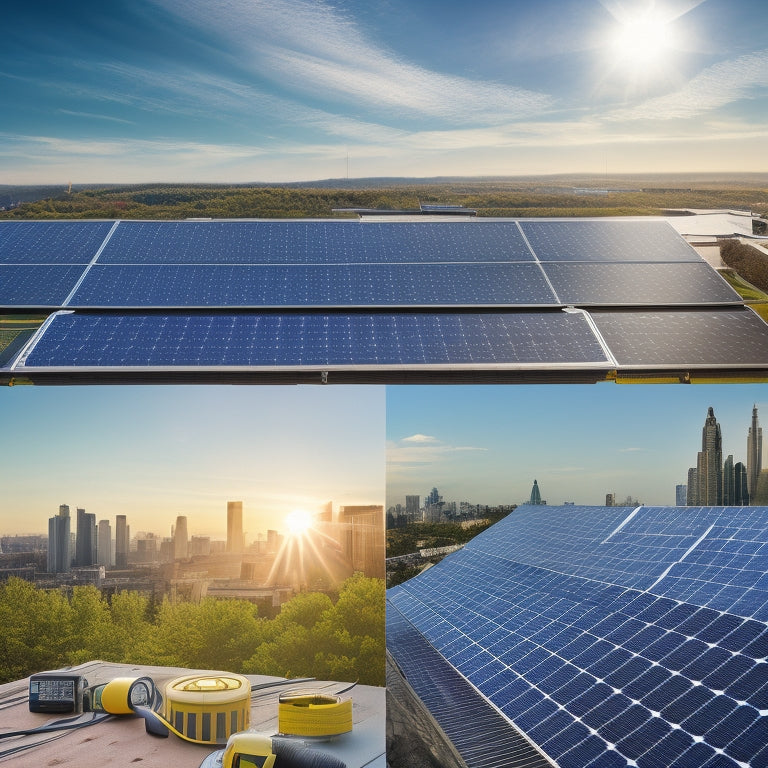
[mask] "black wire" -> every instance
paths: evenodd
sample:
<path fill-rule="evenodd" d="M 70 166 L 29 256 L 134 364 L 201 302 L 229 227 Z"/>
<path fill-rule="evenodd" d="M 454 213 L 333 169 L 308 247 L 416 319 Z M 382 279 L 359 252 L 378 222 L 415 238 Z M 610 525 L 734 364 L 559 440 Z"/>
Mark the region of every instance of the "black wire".
<path fill-rule="evenodd" d="M 73 718 L 67 718 L 37 728 L 0 733 L 0 739 L 14 737 L 36 735 L 34 734 L 71 730 L 75 730 L 93 725 L 104 720 L 112 717 L 112 715 L 106 713 L 102 714 L 98 713 L 94 713 L 93 719 L 79 722 L 73 722 L 80 720 L 82 716 L 78 716 Z"/>

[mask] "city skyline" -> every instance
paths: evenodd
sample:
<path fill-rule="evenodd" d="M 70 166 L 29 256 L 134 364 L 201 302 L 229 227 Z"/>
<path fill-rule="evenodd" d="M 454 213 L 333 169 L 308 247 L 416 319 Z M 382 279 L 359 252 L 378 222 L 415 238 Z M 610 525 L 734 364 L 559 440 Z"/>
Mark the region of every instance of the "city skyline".
<path fill-rule="evenodd" d="M 3 492 L 0 502 L 0 533 L 7 535 L 43 532 L 62 503 L 95 514 L 97 521 L 125 514 L 132 536 L 145 531 L 168 537 L 176 516 L 187 516 L 191 534 L 227 539 L 227 502 L 237 500 L 243 503 L 243 528 L 249 541 L 268 530 L 280 528 L 286 516 L 297 509 L 313 511 L 333 500 L 334 506 L 382 503 L 384 492 L 384 389 L 372 387 L 239 387 L 199 386 L 17 387 L 7 389 L 0 399 L 0 409 L 8 450 L 1 469 Z"/>
<path fill-rule="evenodd" d="M 555 173 L 764 172 L 765 115 L 768 56 L 760 22 L 764 8 L 758 0 L 666 0 L 648 4 L 639 0 L 550 0 L 536 4 L 491 0 L 467 10 L 466 3 L 396 0 L 381 4 L 332 3 L 328 0 L 275 0 L 265 3 L 231 0 L 215 9 L 200 0 L 141 0 L 104 4 L 80 0 L 65 4 L 12 4 L 3 11 L 8 34 L 0 51 L 0 79 L 4 92 L 0 184 L 74 183 L 301 181 L 345 177 L 550 174 Z"/>
<path fill-rule="evenodd" d="M 463 501 L 492 506 L 527 502 L 535 478 L 544 499 L 554 506 L 566 501 L 603 506 L 607 493 L 614 493 L 618 501 L 628 496 L 650 505 L 674 505 L 676 484 L 686 484 L 689 467 L 701 445 L 703 423 L 711 406 L 722 428 L 722 455 L 734 455 L 734 461 L 746 462 L 746 443 L 754 404 L 759 411 L 768 408 L 768 389 L 763 385 L 661 385 L 625 386 L 602 384 L 580 385 L 489 387 L 400 387 L 387 389 L 387 508 L 404 503 L 405 495 L 425 495 L 435 486 L 446 501 Z"/>

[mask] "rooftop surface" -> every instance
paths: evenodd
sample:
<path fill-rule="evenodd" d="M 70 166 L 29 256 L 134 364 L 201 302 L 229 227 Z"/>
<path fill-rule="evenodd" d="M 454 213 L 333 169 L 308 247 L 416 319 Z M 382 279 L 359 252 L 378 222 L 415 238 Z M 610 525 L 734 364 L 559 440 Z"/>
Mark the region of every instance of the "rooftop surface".
<path fill-rule="evenodd" d="M 146 734 L 143 718 L 134 716 L 114 716 L 82 729 L 0 740 L 0 763 L 20 768 L 27 766 L 50 766 L 80 768 L 91 765 L 117 768 L 140 765 L 144 768 L 197 768 L 205 758 L 220 747 L 187 742 L 172 734 L 167 739 Z M 353 730 L 330 741 L 307 744 L 312 748 L 341 760 L 350 768 L 385 768 L 385 689 L 368 686 L 355 686 L 342 697 L 351 696 L 353 703 Z M 278 694 L 290 691 L 321 691 L 327 694 L 335 694 L 349 687 L 349 683 L 326 681 L 288 681 L 284 678 L 246 675 L 253 685 L 268 685 L 254 691 L 252 696 L 250 729 L 272 736 L 278 732 Z M 33 729 L 71 716 L 29 712 L 29 680 L 25 679 L 0 685 L 0 732 Z M 200 670 L 138 665 L 125 665 L 94 661 L 66 669 L 66 674 L 82 674 L 92 686 L 118 677 L 151 677 L 159 687 L 173 679 Z"/>

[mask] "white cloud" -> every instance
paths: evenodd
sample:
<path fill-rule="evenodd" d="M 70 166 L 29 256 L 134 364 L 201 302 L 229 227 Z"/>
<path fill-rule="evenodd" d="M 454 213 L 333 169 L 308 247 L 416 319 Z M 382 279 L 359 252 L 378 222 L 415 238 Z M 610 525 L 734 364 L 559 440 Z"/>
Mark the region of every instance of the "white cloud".
<path fill-rule="evenodd" d="M 411 436 L 403 438 L 402 443 L 431 444 L 436 444 L 440 442 L 435 437 L 421 434 L 418 433 Z"/>
<path fill-rule="evenodd" d="M 611 121 L 634 120 L 662 120 L 689 119 L 746 98 L 756 89 L 768 87 L 768 50 L 762 50 L 742 56 L 733 60 L 721 62 L 702 71 L 677 90 L 648 100 L 636 106 L 617 110 L 607 115 L 606 119 Z"/>
<path fill-rule="evenodd" d="M 310 2 L 306 0 L 274 0 L 270 3 L 247 0 L 226 0 L 218 4 L 213 15 L 210 4 L 201 0 L 155 0 L 184 19 L 208 30 L 214 28 L 241 67 L 280 86 L 314 96 L 356 104 L 385 113 L 396 110 L 406 116 L 439 118 L 458 123 L 493 124 L 540 113 L 552 107 L 553 100 L 549 95 L 521 88 L 431 71 L 402 59 L 370 40 L 356 23 L 325 2 Z"/>

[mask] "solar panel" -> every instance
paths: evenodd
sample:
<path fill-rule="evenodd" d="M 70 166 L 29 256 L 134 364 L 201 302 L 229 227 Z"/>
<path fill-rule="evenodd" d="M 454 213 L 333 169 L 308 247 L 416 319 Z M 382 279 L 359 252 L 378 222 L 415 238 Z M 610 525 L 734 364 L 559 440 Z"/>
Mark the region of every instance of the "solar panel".
<path fill-rule="evenodd" d="M 606 367 L 610 364 L 582 314 L 560 313 L 484 313 L 298 314 L 272 313 L 260 315 L 243 314 L 139 315 L 59 313 L 43 331 L 21 368 L 126 366 L 130 367 L 215 366 L 300 366 L 304 365 L 487 366 L 586 364 Z"/>
<path fill-rule="evenodd" d="M 705 262 L 694 263 L 627 263 L 623 264 L 609 263 L 546 263 L 544 269 L 562 303 L 585 306 L 590 305 L 650 305 L 661 306 L 730 303 L 741 303 L 740 296 Z"/>
<path fill-rule="evenodd" d="M 268 265 L 94 265 L 68 305 L 74 307 L 247 307 L 251 308 L 325 306 L 341 307 L 466 305 L 470 306 L 555 305 L 556 301 L 539 268 L 533 264 L 448 264 L 422 264 Z"/>
<path fill-rule="evenodd" d="M 700 262 L 701 258 L 695 250 L 682 239 L 667 221 L 649 220 L 588 220 L 571 219 L 558 221 L 544 220 L 522 221 L 520 225 L 537 258 L 543 261 L 633 262 Z"/>
<path fill-rule="evenodd" d="M 86 268 L 81 265 L 65 265 L 59 264 L 23 265 L 0 264 L 0 305 L 15 308 L 54 308 L 62 306 Z"/>
<path fill-rule="evenodd" d="M 414 263 L 533 261 L 533 257 L 515 222 L 442 222 L 276 221 L 256 221 L 154 222 L 121 222 L 100 259 L 100 263 L 145 264 L 320 264 Z"/>
<path fill-rule="evenodd" d="M 591 316 L 618 363 L 623 366 L 748 366 L 768 363 L 768 339 L 765 322 L 748 308 L 721 309 L 716 310 L 642 311 L 627 312 L 617 311 L 592 312 Z"/>
<path fill-rule="evenodd" d="M 93 259 L 114 222 L 52 221 L 0 221 L 0 264 L 87 264 Z"/>
<path fill-rule="evenodd" d="M 768 508 L 628 508 L 522 507 L 430 570 L 388 592 L 388 617 L 395 608 L 415 633 L 563 768 L 672 765 L 747 765 L 763 750 L 768 711 L 768 617 L 764 575 L 768 566 Z M 388 637 L 388 647 L 398 665 L 403 655 L 396 633 Z M 706 594 L 696 588 L 707 584 L 717 587 Z M 497 663 L 488 677 L 489 658 Z"/>

